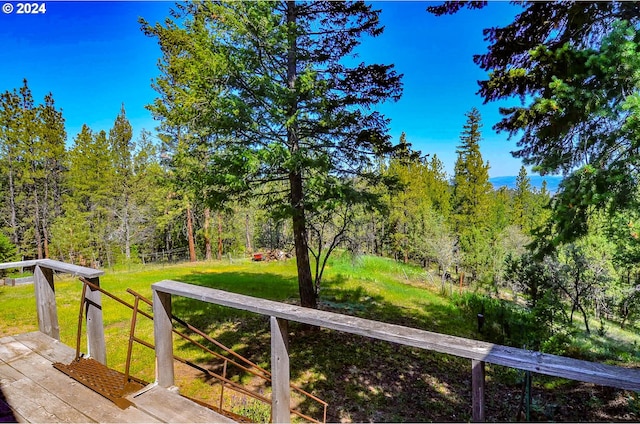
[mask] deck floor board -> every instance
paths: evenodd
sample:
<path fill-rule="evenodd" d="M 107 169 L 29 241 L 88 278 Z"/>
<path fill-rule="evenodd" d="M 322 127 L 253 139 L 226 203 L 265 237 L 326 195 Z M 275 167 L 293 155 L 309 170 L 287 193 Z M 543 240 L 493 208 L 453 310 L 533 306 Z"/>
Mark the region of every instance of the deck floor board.
<path fill-rule="evenodd" d="M 172 392 L 156 387 L 143 391 L 136 397 L 130 397 L 135 405 L 123 410 L 99 394 L 72 379 L 52 366 L 53 361 L 67 363 L 75 357 L 75 350 L 39 332 L 20 335 L 0 338 L 0 422 L 48 422 L 83 423 L 90 422 L 111 423 L 198 422 L 232 422 L 227 418 L 192 402 Z"/>

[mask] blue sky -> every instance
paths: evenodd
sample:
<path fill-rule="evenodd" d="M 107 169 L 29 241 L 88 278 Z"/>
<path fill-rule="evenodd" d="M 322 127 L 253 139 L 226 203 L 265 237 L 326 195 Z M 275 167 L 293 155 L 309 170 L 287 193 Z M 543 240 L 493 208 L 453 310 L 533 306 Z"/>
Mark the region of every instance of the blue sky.
<path fill-rule="evenodd" d="M 153 130 L 157 124 L 143 106 L 152 102 L 156 94 L 151 87 L 151 80 L 158 75 L 157 64 L 160 52 L 155 40 L 144 36 L 137 21 L 140 16 L 153 23 L 164 19 L 173 3 L 149 1 L 62 2 L 46 1 L 46 13 L 37 15 L 17 15 L 17 2 L 0 0 L 1 4 L 10 3 L 14 6 L 13 14 L 0 13 L 0 92 L 21 87 L 23 78 L 27 78 L 37 103 L 41 102 L 46 93 L 52 92 L 57 106 L 63 110 L 70 145 L 84 123 L 96 131 L 111 128 L 123 102 L 136 135 L 143 129 Z M 509 154 L 516 148 L 514 140 L 508 141 L 506 134 L 496 134 L 491 128 L 499 119 L 498 108 L 506 103 L 482 105 L 482 100 L 477 94 L 477 81 L 486 76 L 472 61 L 473 54 L 485 52 L 486 48 L 482 33 L 483 28 L 508 24 L 519 9 L 505 2 L 494 2 L 482 10 L 470 11 L 464 10 L 453 16 L 435 17 L 425 11 L 430 2 L 375 2 L 374 6 L 382 10 L 381 21 L 386 28 L 382 36 L 365 40 L 359 50 L 361 60 L 366 62 L 394 63 L 398 72 L 404 74 L 404 94 L 399 102 L 383 104 L 379 109 L 391 120 L 391 134 L 396 141 L 404 130 L 410 142 L 424 153 L 437 154 L 443 161 L 448 174 L 452 173 L 465 113 L 475 106 L 480 110 L 484 123 L 481 149 L 484 159 L 490 161 L 490 176 L 517 175 L 521 163 Z"/>

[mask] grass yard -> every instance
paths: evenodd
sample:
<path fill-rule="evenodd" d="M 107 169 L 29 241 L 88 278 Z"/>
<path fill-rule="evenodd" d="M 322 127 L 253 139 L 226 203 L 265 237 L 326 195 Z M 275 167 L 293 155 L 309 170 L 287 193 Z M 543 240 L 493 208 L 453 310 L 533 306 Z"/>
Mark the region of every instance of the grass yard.
<path fill-rule="evenodd" d="M 293 383 L 329 402 L 328 420 L 332 422 L 467 421 L 471 419 L 470 361 L 324 329 L 312 329 L 291 323 L 290 330 L 291 377 Z M 329 263 L 321 292 L 320 307 L 324 309 L 464 337 L 477 338 L 475 316 L 459 308 L 449 298 L 439 294 L 439 282 L 433 281 L 419 268 L 376 257 L 351 257 L 338 255 Z M 158 266 L 133 266 L 125 270 L 109 271 L 101 279 L 101 287 L 130 302 L 134 299 L 125 291 L 128 287 L 150 298 L 152 282 L 169 279 L 285 302 L 296 302 L 298 292 L 295 261 L 283 262 L 229 261 Z M 580 383 L 534 376 L 532 418 L 538 420 L 575 421 L 639 421 L 640 402 L 636 394 Z M 268 369 L 270 358 L 269 322 L 267 317 L 177 297 L 173 302 L 174 314 L 211 335 L 240 354 Z M 519 371 L 495 366 L 487 366 L 487 418 L 491 421 L 515 421 L 520 404 L 522 375 Z M 0 336 L 37 330 L 36 310 L 32 285 L 11 287 L 0 286 Z M 103 302 L 108 365 L 119 370 L 124 369 L 131 312 L 126 308 L 103 296 Z M 55 276 L 62 342 L 75 347 L 81 284 L 76 280 Z M 178 365 L 175 377 L 183 394 L 212 401 L 219 397 L 219 388 L 213 387 L 199 374 Z M 620 360 L 635 359 L 633 345 L 638 336 L 615 330 L 615 338 L 600 337 L 591 343 L 615 348 L 632 357 L 621 355 Z M 268 410 L 261 404 L 240 398 L 226 391 L 225 402 L 235 402 L 234 411 L 259 421 L 268 419 Z M 153 351 L 139 346 L 134 348 L 133 375 L 153 382 Z M 219 366 L 207 356 L 180 341 L 175 341 L 178 354 L 213 367 Z M 232 372 L 229 378 L 251 386 L 257 391 L 268 395 L 269 387 L 245 374 Z M 137 335 L 151 342 L 152 324 L 142 317 L 139 322 Z M 304 399 L 293 397 L 303 411 L 317 415 L 317 404 Z"/>

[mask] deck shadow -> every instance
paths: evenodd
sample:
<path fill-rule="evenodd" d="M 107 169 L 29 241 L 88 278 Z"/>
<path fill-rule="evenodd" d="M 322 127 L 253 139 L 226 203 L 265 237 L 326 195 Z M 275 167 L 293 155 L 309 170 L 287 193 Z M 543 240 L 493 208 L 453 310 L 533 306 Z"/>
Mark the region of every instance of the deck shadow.
<path fill-rule="evenodd" d="M 8 423 L 17 422 L 18 420 L 13 411 L 9 405 L 7 400 L 0 386 L 0 423 Z"/>

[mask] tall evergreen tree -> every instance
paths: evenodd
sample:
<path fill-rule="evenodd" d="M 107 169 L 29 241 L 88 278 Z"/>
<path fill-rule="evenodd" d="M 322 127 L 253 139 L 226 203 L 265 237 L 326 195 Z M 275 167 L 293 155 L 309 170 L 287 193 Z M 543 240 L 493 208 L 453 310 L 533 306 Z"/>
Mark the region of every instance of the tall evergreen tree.
<path fill-rule="evenodd" d="M 7 91 L 0 96 L 0 160 L 3 166 L 0 174 L 6 183 L 5 196 L 7 200 L 5 217 L 11 240 L 18 249 L 21 256 L 44 258 L 48 256 L 48 243 L 50 239 L 50 223 L 61 211 L 61 184 L 63 176 L 64 144 L 66 137 L 62 113 L 56 109 L 53 97 L 50 93 L 45 96 L 44 104 L 36 104 L 31 91 L 25 79 L 20 90 Z"/>
<path fill-rule="evenodd" d="M 66 138 L 65 121 L 61 111 L 56 109 L 53 97 L 50 92 L 45 98 L 44 104 L 38 107 L 38 121 L 40 125 L 38 149 L 41 166 L 41 172 L 36 183 L 42 192 L 40 205 L 41 211 L 39 215 L 42 232 L 43 248 L 44 257 L 49 257 L 49 244 L 51 237 L 51 225 L 62 213 L 62 198 L 63 184 L 66 171 L 64 165 L 66 154 Z"/>
<path fill-rule="evenodd" d="M 166 208 L 174 206 L 167 202 L 169 188 L 163 182 L 165 175 L 160 163 L 159 150 L 157 145 L 152 139 L 152 134 L 146 130 L 142 130 L 136 143 L 137 149 L 132 155 L 133 169 L 133 180 L 131 184 L 134 189 L 132 193 L 135 207 L 130 220 L 133 228 L 131 239 L 136 243 L 143 262 L 159 249 L 164 247 L 163 238 L 165 221 L 163 216 Z"/>
<path fill-rule="evenodd" d="M 19 222 L 19 211 L 18 198 L 20 191 L 21 171 L 20 160 L 21 156 L 20 129 L 20 100 L 16 90 L 12 92 L 7 91 L 0 96 L 0 145 L 2 149 L 1 155 L 2 165 L 0 169 L 3 176 L 3 187 L 6 187 L 6 200 L 1 206 L 5 211 L 2 216 L 7 217 L 5 224 L 8 228 L 12 244 L 19 249 L 21 244 L 22 232 Z M 23 253 L 18 250 L 18 254 Z"/>
<path fill-rule="evenodd" d="M 441 215 L 447 221 L 451 213 L 451 187 L 442 161 L 434 153 L 429 160 L 425 174 L 425 191 L 430 198 L 434 211 Z"/>
<path fill-rule="evenodd" d="M 66 182 L 68 193 L 65 197 L 64 208 L 64 217 L 56 221 L 55 241 L 58 254 L 69 258 L 73 263 L 96 264 L 105 260 L 110 266 L 114 262 L 112 247 L 112 233 L 110 225 L 111 205 L 114 194 L 112 184 L 114 177 L 110 148 L 105 130 L 95 133 L 84 124 L 79 134 L 75 137 L 73 145 L 68 155 L 68 177 Z"/>
<path fill-rule="evenodd" d="M 489 164 L 484 162 L 480 151 L 481 131 L 482 126 L 480 112 L 474 108 L 465 115 L 467 119 L 460 137 L 461 143 L 457 150 L 458 156 L 454 168 L 452 204 L 452 219 L 455 231 L 458 235 L 461 249 L 464 253 L 464 264 L 472 271 L 472 275 L 476 278 L 480 277 L 488 266 L 489 256 L 489 238 L 487 221 L 490 211 L 490 194 L 492 190 L 488 172 Z"/>
<path fill-rule="evenodd" d="M 179 4 L 173 14 L 176 20 L 152 26 L 142 21 L 144 33 L 158 38 L 163 54 L 160 68 L 163 76 L 155 82 L 160 97 L 151 107 L 156 117 L 177 125 L 186 125 L 194 143 L 207 144 L 212 152 L 209 178 L 217 193 L 245 193 L 257 185 L 278 181 L 286 184 L 286 192 L 282 192 L 280 210 L 290 216 L 294 235 L 300 296 L 302 306 L 315 307 L 317 298 L 309 263 L 307 212 L 317 210 L 330 199 L 336 199 L 350 191 L 339 187 L 350 187 L 353 176 L 373 182 L 372 167 L 375 156 L 392 150 L 385 117 L 369 108 L 388 99 L 398 99 L 401 90 L 400 76 L 395 73 L 392 65 L 365 65 L 347 66 L 344 59 L 351 56 L 363 35 L 378 36 L 382 31 L 378 18 L 379 12 L 363 2 L 204 2 Z"/>
<path fill-rule="evenodd" d="M 40 259 L 44 258 L 43 233 L 41 225 L 41 206 L 43 199 L 40 182 L 43 177 L 44 170 L 42 166 L 42 159 L 39 136 L 40 127 L 37 117 L 37 107 L 31 91 L 25 79 L 23 85 L 19 90 L 20 106 L 19 138 L 22 167 L 22 177 L 23 191 L 20 196 L 23 201 L 21 208 L 24 213 L 23 221 L 24 229 L 23 250 L 33 252 L 34 256 Z"/>
<path fill-rule="evenodd" d="M 113 214 L 119 223 L 114 232 L 118 240 L 124 247 L 125 260 L 131 260 L 132 229 L 132 216 L 135 208 L 133 196 L 134 186 L 134 175 L 132 154 L 136 148 L 132 140 L 132 128 L 127 116 L 123 105 L 109 133 L 108 139 L 110 148 L 113 171 L 113 179 L 111 183 L 114 195 L 112 208 Z"/>
<path fill-rule="evenodd" d="M 482 126 L 480 112 L 474 107 L 470 112 L 466 113 L 467 121 L 464 126 L 460 137 L 461 143 L 457 149 L 458 156 L 454 167 L 453 188 L 453 217 L 456 230 L 460 233 L 465 226 L 480 227 L 485 221 L 489 206 L 489 197 L 492 187 L 489 181 L 489 164 L 484 162 L 480 151 L 481 131 Z"/>
<path fill-rule="evenodd" d="M 516 185 L 513 202 L 513 223 L 523 230 L 529 232 L 532 228 L 532 203 L 532 190 L 530 180 L 527 174 L 526 168 L 522 166 L 516 179 Z"/>

